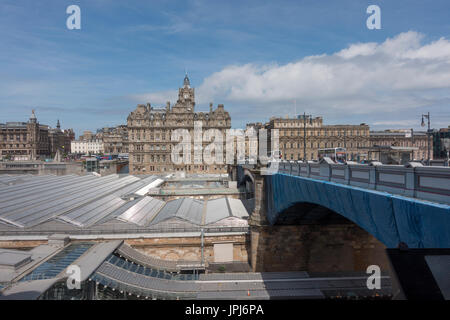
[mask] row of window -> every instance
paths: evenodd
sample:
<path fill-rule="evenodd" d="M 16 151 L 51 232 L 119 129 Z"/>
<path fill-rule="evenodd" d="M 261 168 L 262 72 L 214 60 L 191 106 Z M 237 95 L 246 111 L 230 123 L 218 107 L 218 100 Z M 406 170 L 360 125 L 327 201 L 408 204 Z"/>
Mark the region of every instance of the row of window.
<path fill-rule="evenodd" d="M 305 125 L 305 121 L 301 120 L 301 121 L 292 121 L 286 120 L 288 121 L 278 122 L 274 122 L 274 126 L 275 128 L 280 127 L 296 127 L 303 128 Z M 306 125 L 307 127 L 314 126 L 321 126 L 323 122 L 320 120 L 308 118 L 306 120 Z"/>
<path fill-rule="evenodd" d="M 160 150 L 164 151 L 167 150 L 172 150 L 171 145 L 165 146 L 167 145 L 150 145 L 148 148 L 148 150 L 154 151 L 153 150 L 159 151 Z M 145 149 L 143 144 L 141 145 L 135 145 L 133 150 L 136 151 L 144 151 Z"/>
<path fill-rule="evenodd" d="M 345 147 L 351 147 L 349 148 L 358 147 L 363 147 L 366 145 L 363 143 L 359 143 L 361 142 L 355 143 L 351 142 L 347 143 L 340 142 L 336 143 L 332 142 L 328 143 L 329 142 L 311 142 L 308 144 L 307 142 L 306 146 L 312 148 L 324 148 Z M 285 149 L 294 148 L 300 148 L 304 146 L 305 145 L 301 142 L 293 142 L 289 143 L 285 143 L 280 145 Z"/>
<path fill-rule="evenodd" d="M 346 137 L 357 136 L 369 136 L 369 132 L 367 131 L 361 130 L 340 131 L 331 131 L 320 129 L 321 130 L 317 129 L 310 130 L 312 129 L 307 129 L 306 132 L 306 136 L 318 136 L 316 137 L 323 136 L 336 136 L 341 137 L 348 136 Z M 303 130 L 293 130 L 285 131 L 281 130 L 280 132 L 279 130 L 279 136 L 303 136 L 304 134 Z"/>
<path fill-rule="evenodd" d="M 189 121 L 192 123 L 192 119 L 178 118 L 172 118 L 169 122 L 165 122 L 166 119 L 164 115 L 161 117 L 162 122 L 158 121 L 153 121 L 154 119 L 151 115 L 149 120 L 137 120 L 129 121 L 129 126 L 143 126 L 141 125 L 148 126 L 173 125 L 177 123 L 183 123 Z M 204 121 L 210 124 L 216 124 L 220 126 L 227 123 L 226 120 L 224 119 L 216 118 L 212 118 L 210 119 L 208 114 L 205 114 L 204 118 L 200 117 L 200 118 L 194 114 L 194 121 Z M 221 121 L 221 120 L 225 120 L 225 121 Z"/>
<path fill-rule="evenodd" d="M 28 146 L 25 144 L 1 144 L 0 147 L 3 148 L 18 148 L 20 147 L 25 148 Z"/>
<path fill-rule="evenodd" d="M 160 172 L 171 171 L 185 171 L 183 170 L 192 171 L 190 170 L 199 171 L 197 170 L 204 171 L 211 171 L 222 172 L 225 167 L 225 165 L 216 165 L 212 166 L 208 165 L 186 165 L 186 166 L 182 168 L 178 167 L 174 168 L 175 167 L 163 167 L 149 166 L 147 171 L 146 166 L 140 165 L 131 165 L 130 168 L 130 172 L 144 172 L 148 171 L 152 172 L 156 171 Z"/>
<path fill-rule="evenodd" d="M 426 139 L 422 140 L 415 140 L 414 143 L 409 139 L 408 140 L 398 141 L 387 140 L 381 141 L 373 141 L 372 144 L 375 145 L 386 145 L 391 146 L 391 145 L 407 147 L 409 146 L 422 147 L 426 147 L 427 145 L 427 141 Z M 432 141 L 429 142 L 432 143 Z"/>
<path fill-rule="evenodd" d="M 14 154 L 21 155 L 31 154 L 31 150 L 2 150 L 2 155 Z M 41 154 L 45 153 L 46 152 L 41 152 Z"/>
<path fill-rule="evenodd" d="M 149 160 L 150 158 L 150 162 L 162 163 L 166 163 L 166 160 L 170 160 L 170 156 L 162 155 L 150 155 Z M 143 155 L 134 155 L 133 158 L 134 162 L 142 163 L 146 160 L 144 160 L 145 156 Z"/>
<path fill-rule="evenodd" d="M 141 130 L 130 130 L 130 141 L 142 140 L 146 140 L 146 136 L 150 141 L 156 141 L 154 140 L 162 141 L 171 140 L 171 130 L 163 131 L 162 132 L 154 130 L 148 130 L 148 131 L 145 129 Z M 219 129 L 224 136 L 224 130 Z M 192 130 L 190 130 L 188 134 L 192 135 Z"/>
<path fill-rule="evenodd" d="M 285 160 L 303 160 L 304 158 L 303 153 L 294 154 L 292 153 L 290 154 L 282 154 L 282 158 Z M 307 159 L 308 160 L 317 160 L 318 158 L 318 154 L 313 152 L 311 153 L 306 153 Z M 349 160 L 358 159 L 359 155 L 355 153 L 351 153 L 347 155 Z M 310 156 L 309 158 L 307 157 Z"/>
<path fill-rule="evenodd" d="M 18 142 L 22 141 L 26 142 L 30 139 L 28 139 L 26 134 L 22 135 L 0 135 L 0 141 L 18 141 Z M 43 135 L 38 137 L 40 142 L 41 141 L 44 142 L 48 141 L 48 137 L 45 135 Z"/>

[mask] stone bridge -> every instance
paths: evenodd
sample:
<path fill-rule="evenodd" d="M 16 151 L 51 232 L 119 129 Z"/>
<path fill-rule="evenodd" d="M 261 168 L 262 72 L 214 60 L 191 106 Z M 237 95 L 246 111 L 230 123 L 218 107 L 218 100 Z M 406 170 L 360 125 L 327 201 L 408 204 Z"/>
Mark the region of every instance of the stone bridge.
<path fill-rule="evenodd" d="M 254 198 L 255 205 L 249 220 L 251 239 L 251 263 L 254 271 L 270 271 L 270 265 L 276 265 L 276 256 L 279 264 L 291 263 L 297 268 L 306 268 L 305 262 L 293 261 L 297 259 L 309 260 L 309 268 L 313 269 L 317 264 L 330 265 L 330 259 L 323 259 L 318 263 L 311 263 L 315 251 L 328 251 L 332 255 L 338 251 L 332 246 L 341 243 L 342 250 L 338 254 L 352 256 L 353 268 L 362 269 L 368 258 L 356 258 L 355 249 L 364 245 L 373 249 L 370 255 L 381 256 L 385 247 L 397 247 L 401 242 L 411 248 L 450 248 L 450 167 L 418 167 L 413 164 L 405 166 L 382 165 L 336 164 L 324 161 L 320 163 L 280 162 L 276 170 L 252 165 L 242 165 L 231 167 L 231 175 L 246 192 L 247 198 Z M 316 244 L 321 241 L 327 242 L 321 247 Z"/>

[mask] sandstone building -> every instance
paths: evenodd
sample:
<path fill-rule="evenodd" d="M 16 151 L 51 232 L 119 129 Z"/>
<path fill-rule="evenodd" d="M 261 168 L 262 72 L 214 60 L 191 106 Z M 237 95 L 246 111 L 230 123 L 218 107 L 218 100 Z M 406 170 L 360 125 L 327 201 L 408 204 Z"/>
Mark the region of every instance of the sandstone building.
<path fill-rule="evenodd" d="M 84 130 L 82 135 L 80 135 L 78 140 L 81 141 L 89 141 L 94 140 L 96 139 L 96 135 L 92 132 L 88 130 Z"/>
<path fill-rule="evenodd" d="M 50 157 L 54 157 L 58 150 L 63 154 L 70 152 L 70 141 L 75 137 L 72 129 L 62 131 L 58 120 L 57 128 L 53 129 L 46 125 L 39 124 L 33 109 L 29 122 L 8 122 L 4 124 L 0 124 L 0 158 L 15 160 L 33 160 L 42 159 Z"/>
<path fill-rule="evenodd" d="M 75 134 L 73 129 L 69 129 L 61 130 L 60 122 L 58 119 L 56 128 L 49 128 L 49 135 L 50 153 L 52 157 L 59 151 L 63 154 L 67 154 L 71 152 L 71 141 L 75 139 Z"/>
<path fill-rule="evenodd" d="M 154 109 L 149 102 L 145 105 L 141 104 L 127 117 L 129 160 L 129 166 L 130 174 L 143 174 L 179 171 L 198 173 L 226 173 L 225 158 L 222 164 L 218 163 L 208 164 L 194 154 L 194 122 L 201 122 L 203 131 L 210 129 L 217 129 L 222 135 L 224 145 L 223 149 L 225 154 L 225 138 L 226 130 L 231 128 L 231 117 L 220 103 L 214 111 L 211 103 L 209 112 L 195 112 L 195 99 L 194 88 L 191 88 L 187 74 L 184 79 L 183 87 L 179 88 L 178 99 L 175 105 L 171 106 L 168 101 L 165 108 Z M 175 129 L 187 129 L 191 138 L 191 163 L 175 164 L 171 158 L 171 153 L 174 147 L 180 142 L 171 140 L 172 134 Z M 202 148 L 210 143 L 204 142 Z"/>
<path fill-rule="evenodd" d="M 128 153 L 128 131 L 126 125 L 120 125 L 115 127 L 106 127 L 97 130 L 97 134 L 96 135 L 97 139 L 102 140 L 104 147 L 104 154 L 115 154 Z"/>
<path fill-rule="evenodd" d="M 268 139 L 272 140 L 273 130 L 278 128 L 279 140 L 279 149 L 283 160 L 318 160 L 320 149 L 335 148 L 345 148 L 347 160 L 361 161 L 366 160 L 379 160 L 379 149 L 383 150 L 390 147 L 391 153 L 400 152 L 406 152 L 410 153 L 409 160 L 427 160 L 428 140 L 426 132 L 395 129 L 380 131 L 370 131 L 367 124 L 353 125 L 323 125 L 323 117 L 316 117 L 300 115 L 295 118 L 288 118 L 272 117 L 268 123 L 253 123 L 247 124 L 247 129 L 251 127 L 257 130 L 262 129 L 268 129 Z M 248 140 L 246 143 L 246 156 L 249 152 Z M 430 138 L 430 151 L 433 150 L 433 142 Z M 269 140 L 268 149 L 272 147 L 273 142 Z M 433 160 L 431 151 L 430 156 Z"/>
<path fill-rule="evenodd" d="M 323 125 L 323 118 L 300 115 L 295 118 L 288 118 L 272 117 L 269 122 L 263 126 L 269 130 L 269 135 L 273 135 L 273 130 L 278 128 L 279 138 L 279 149 L 283 160 L 317 160 L 319 156 L 319 149 L 336 148 L 347 148 L 347 160 L 362 160 L 367 157 L 367 149 L 369 146 L 369 126 L 365 124 L 355 125 Z"/>
<path fill-rule="evenodd" d="M 412 160 L 426 160 L 428 156 L 428 140 L 430 143 L 430 160 L 433 160 L 433 140 L 428 138 L 426 132 L 413 131 L 400 129 L 396 130 L 390 129 L 391 130 L 377 131 L 370 131 L 370 145 L 372 150 L 374 150 L 378 147 L 401 147 L 406 150 L 410 148 L 411 152 Z M 376 159 L 375 151 L 374 156 Z"/>

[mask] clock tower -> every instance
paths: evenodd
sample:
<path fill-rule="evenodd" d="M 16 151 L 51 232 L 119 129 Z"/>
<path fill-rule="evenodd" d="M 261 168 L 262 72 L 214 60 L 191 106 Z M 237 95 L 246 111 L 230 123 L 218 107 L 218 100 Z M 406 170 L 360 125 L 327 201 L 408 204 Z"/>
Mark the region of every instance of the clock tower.
<path fill-rule="evenodd" d="M 174 111 L 176 110 L 179 112 L 194 112 L 195 101 L 194 96 L 194 88 L 191 88 L 190 83 L 190 81 L 187 74 L 186 74 L 184 79 L 183 86 L 183 87 L 179 89 L 178 99 L 176 104 L 174 107 Z"/>
<path fill-rule="evenodd" d="M 221 163 L 210 164 L 209 161 L 203 161 L 203 151 L 210 142 L 204 141 L 200 144 L 195 143 L 201 141 L 202 131 L 196 132 L 196 125 L 200 121 L 204 130 L 212 129 L 219 130 L 223 137 L 231 126 L 231 119 L 229 113 L 225 111 L 223 105 L 219 104 L 214 111 L 212 103 L 208 112 L 195 112 L 195 92 L 186 73 L 182 85 L 179 89 L 178 98 L 173 106 L 167 101 L 165 108 L 153 108 L 150 103 L 138 105 L 135 110 L 131 112 L 127 119 L 129 155 L 129 168 L 130 174 L 161 174 L 168 172 L 184 171 L 190 173 L 227 173 L 227 164 Z M 182 163 L 175 163 L 172 159 L 172 151 L 180 142 L 184 152 L 177 154 L 184 157 Z M 183 136 L 182 142 L 174 138 L 178 135 L 175 131 L 179 129 L 183 130 L 183 134 L 187 132 L 191 138 L 186 140 Z M 190 160 L 184 158 L 186 152 L 190 152 Z M 226 151 L 226 141 L 223 141 L 222 150 Z M 190 145 L 188 149 L 184 146 Z M 213 149 L 215 154 L 217 149 Z"/>

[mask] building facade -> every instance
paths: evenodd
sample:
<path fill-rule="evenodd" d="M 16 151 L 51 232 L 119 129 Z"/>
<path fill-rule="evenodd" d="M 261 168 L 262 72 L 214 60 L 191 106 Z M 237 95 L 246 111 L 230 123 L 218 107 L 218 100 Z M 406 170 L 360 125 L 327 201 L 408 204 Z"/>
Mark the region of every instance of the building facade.
<path fill-rule="evenodd" d="M 72 129 L 61 131 L 59 121 L 55 130 L 46 125 L 42 125 L 38 122 L 33 109 L 29 122 L 8 122 L 4 124 L 0 124 L 0 158 L 14 160 L 35 160 L 53 157 L 59 148 L 63 152 L 70 152 L 70 141 L 74 136 Z"/>
<path fill-rule="evenodd" d="M 301 115 L 295 118 L 291 118 L 287 117 L 283 118 L 272 117 L 265 127 L 269 130 L 269 134 L 272 139 L 274 129 L 278 129 L 279 141 L 279 149 L 282 159 L 287 160 L 318 160 L 320 149 L 342 148 L 346 148 L 347 152 L 347 160 L 361 160 L 367 157 L 367 149 L 369 146 L 369 126 L 365 124 L 355 125 L 323 125 L 323 117 L 314 117 Z"/>
<path fill-rule="evenodd" d="M 202 156 L 202 149 L 211 142 L 203 142 L 199 151 L 194 143 L 194 124 L 201 124 L 202 132 L 211 129 L 215 129 L 223 135 L 223 150 L 225 150 L 225 138 L 226 130 L 231 128 L 231 117 L 221 104 L 214 110 L 211 102 L 209 112 L 195 112 L 195 101 L 194 88 L 191 88 L 189 78 L 185 75 L 183 87 L 179 88 L 178 99 L 175 105 L 171 106 L 168 101 L 165 108 L 155 109 L 149 103 L 145 105 L 141 104 L 127 117 L 129 161 L 130 174 L 142 174 L 179 171 L 201 173 L 226 173 L 225 159 L 220 163 L 209 164 L 204 162 Z M 171 156 L 173 148 L 180 143 L 181 139 L 174 141 L 172 137 L 177 129 L 186 130 L 191 140 L 184 141 L 190 150 L 190 160 L 179 163 L 173 161 Z"/>
<path fill-rule="evenodd" d="M 81 141 L 88 141 L 95 140 L 96 138 L 96 136 L 92 131 L 86 130 L 84 132 L 83 130 L 83 135 L 80 135 L 78 140 Z"/>
<path fill-rule="evenodd" d="M 433 132 L 433 155 L 435 159 L 449 159 L 450 155 L 450 126 L 447 127 L 449 128 L 442 128 Z"/>
<path fill-rule="evenodd" d="M 84 141 L 78 140 L 76 140 L 71 142 L 71 149 L 72 153 L 77 154 L 97 154 L 104 153 L 104 145 L 103 141 L 99 140 L 89 140 L 91 141 L 83 140 Z"/>
<path fill-rule="evenodd" d="M 61 130 L 60 122 L 58 119 L 56 128 L 49 129 L 49 131 L 50 153 L 52 157 L 59 151 L 63 154 L 67 154 L 71 153 L 71 143 L 75 138 L 75 134 L 73 129 Z"/>
<path fill-rule="evenodd" d="M 104 145 L 104 154 L 115 154 L 128 153 L 128 130 L 126 125 L 120 125 L 115 127 L 107 127 L 97 130 L 96 138 L 102 140 Z"/>
<path fill-rule="evenodd" d="M 373 150 L 376 147 L 403 147 L 406 151 L 406 148 L 411 148 L 412 160 L 427 160 L 428 154 L 428 143 L 430 143 L 430 160 L 433 160 L 433 140 L 428 138 L 426 132 L 413 131 L 408 129 L 404 130 L 398 129 L 388 129 L 390 130 L 378 131 L 370 131 L 370 146 Z M 372 160 L 378 160 L 377 158 Z"/>

